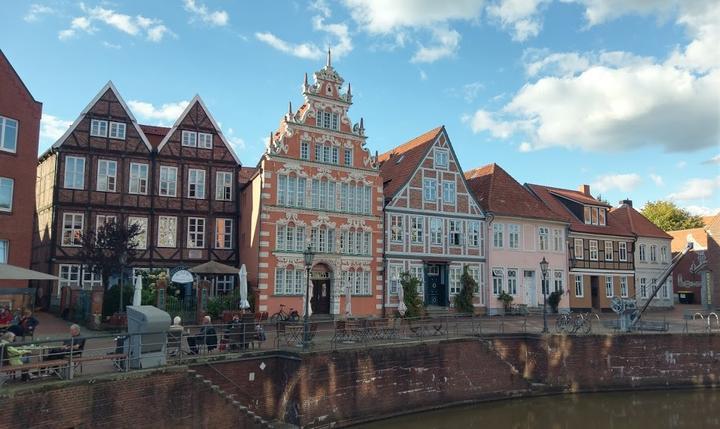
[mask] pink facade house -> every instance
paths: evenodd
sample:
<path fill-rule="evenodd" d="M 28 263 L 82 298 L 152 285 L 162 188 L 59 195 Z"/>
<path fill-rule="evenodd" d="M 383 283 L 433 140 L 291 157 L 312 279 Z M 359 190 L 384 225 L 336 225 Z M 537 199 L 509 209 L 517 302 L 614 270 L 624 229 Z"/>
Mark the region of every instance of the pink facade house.
<path fill-rule="evenodd" d="M 503 314 L 503 304 L 497 297 L 504 291 L 513 297 L 512 305 L 525 305 L 529 310 L 542 308 L 544 289 L 547 296 L 554 291 L 563 291 L 558 308 L 562 312 L 569 312 L 569 300 L 567 274 L 567 247 L 566 240 L 568 224 L 498 165 L 493 163 L 464 173 L 467 182 L 476 199 L 487 216 L 488 258 L 488 277 L 486 294 L 487 314 Z M 540 263 L 544 257 L 549 266 L 544 283 Z"/>

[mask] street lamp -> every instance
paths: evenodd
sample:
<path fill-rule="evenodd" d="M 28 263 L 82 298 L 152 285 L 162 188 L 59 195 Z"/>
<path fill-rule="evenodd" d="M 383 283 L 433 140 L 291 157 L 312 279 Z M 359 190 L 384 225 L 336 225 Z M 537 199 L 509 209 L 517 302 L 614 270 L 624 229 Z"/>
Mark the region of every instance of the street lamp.
<path fill-rule="evenodd" d="M 306 297 L 304 317 L 303 336 L 303 350 L 307 350 L 309 346 L 310 340 L 309 318 L 310 298 L 309 294 L 310 276 L 310 272 L 312 265 L 314 254 L 310 245 L 307 248 L 303 253 L 304 262 L 306 271 L 306 292 L 305 290 Z"/>
<path fill-rule="evenodd" d="M 546 280 L 548 269 L 549 264 L 546 260 L 544 256 L 540 264 L 541 271 L 542 275 L 542 282 L 541 286 L 543 295 L 543 328 L 542 333 L 548 333 L 547 319 L 546 304 L 546 298 L 547 292 L 545 287 L 546 285 Z"/>

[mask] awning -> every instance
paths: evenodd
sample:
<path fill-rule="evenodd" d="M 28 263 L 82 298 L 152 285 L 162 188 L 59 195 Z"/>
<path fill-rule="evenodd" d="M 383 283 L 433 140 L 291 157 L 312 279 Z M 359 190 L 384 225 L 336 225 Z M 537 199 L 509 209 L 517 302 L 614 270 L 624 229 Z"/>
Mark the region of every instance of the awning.
<path fill-rule="evenodd" d="M 191 268 L 188 271 L 199 274 L 239 274 L 239 268 L 234 267 L 220 263 L 216 261 L 210 261 Z"/>
<path fill-rule="evenodd" d="M 8 264 L 0 264 L 0 280 L 59 280 L 59 278 L 55 276 L 40 272 L 19 267 Z"/>

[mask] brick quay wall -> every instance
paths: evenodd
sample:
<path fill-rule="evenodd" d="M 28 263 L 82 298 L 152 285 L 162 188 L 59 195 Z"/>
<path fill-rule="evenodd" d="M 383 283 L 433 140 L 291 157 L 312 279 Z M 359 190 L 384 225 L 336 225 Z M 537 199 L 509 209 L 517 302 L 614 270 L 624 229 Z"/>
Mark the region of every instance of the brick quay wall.
<path fill-rule="evenodd" d="M 193 364 L 191 374 L 186 367 L 99 377 L 90 381 L 86 378 L 0 392 L 0 421 L 12 427 L 55 427 L 251 427 L 258 427 L 248 415 L 310 427 L 340 426 L 405 413 L 472 402 L 554 393 L 678 387 L 715 387 L 720 381 L 720 336 L 701 334 L 634 334 L 630 335 L 559 336 L 507 335 L 314 353 L 259 353 L 240 359 Z"/>

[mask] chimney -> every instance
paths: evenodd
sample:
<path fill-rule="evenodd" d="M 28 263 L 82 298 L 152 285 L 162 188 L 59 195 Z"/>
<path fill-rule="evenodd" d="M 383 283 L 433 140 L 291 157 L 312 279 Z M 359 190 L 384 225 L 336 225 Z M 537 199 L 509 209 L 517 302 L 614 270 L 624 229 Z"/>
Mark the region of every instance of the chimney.
<path fill-rule="evenodd" d="M 584 184 L 578 188 L 578 191 L 582 193 L 587 196 L 591 197 L 590 190 L 590 185 Z"/>
<path fill-rule="evenodd" d="M 629 207 L 633 207 L 633 205 L 632 200 L 628 199 L 624 199 L 619 202 L 620 205 L 627 205 Z"/>

